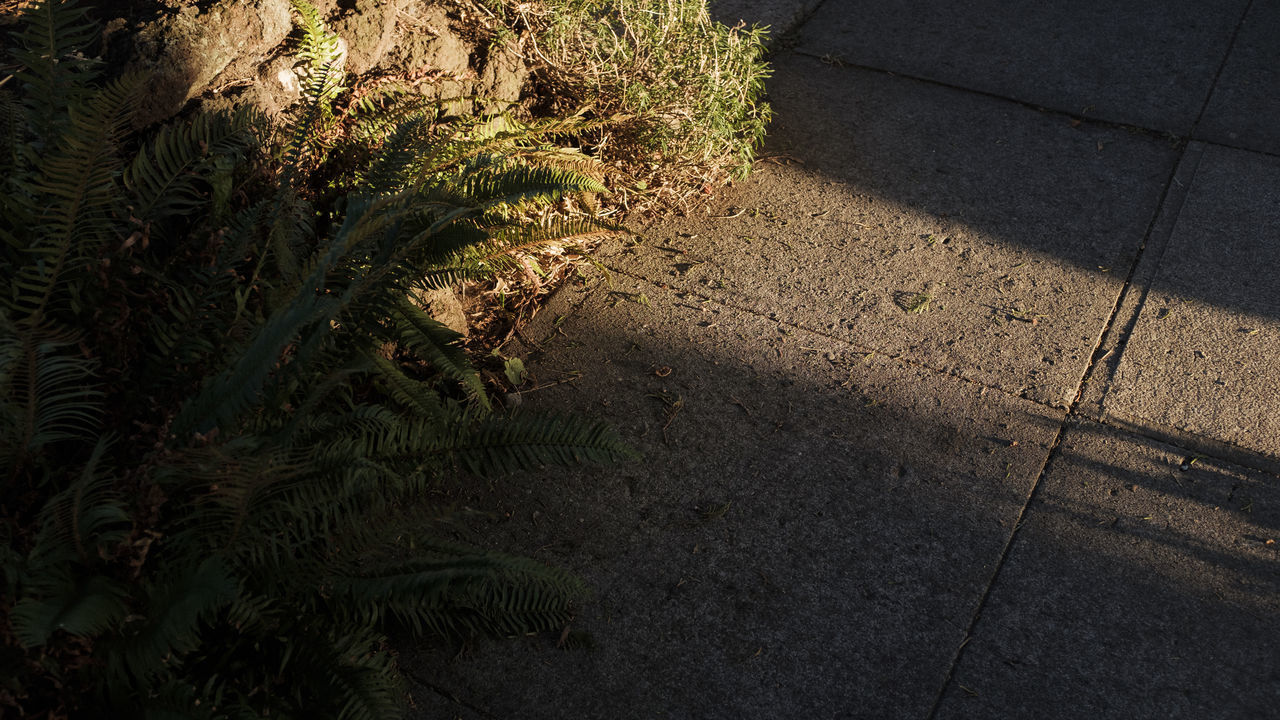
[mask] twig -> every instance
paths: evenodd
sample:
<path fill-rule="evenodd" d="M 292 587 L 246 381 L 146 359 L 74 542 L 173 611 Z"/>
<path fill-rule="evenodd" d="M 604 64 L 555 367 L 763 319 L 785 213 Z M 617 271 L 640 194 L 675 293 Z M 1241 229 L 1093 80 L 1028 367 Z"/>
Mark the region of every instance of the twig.
<path fill-rule="evenodd" d="M 524 394 L 575 381 L 581 379 L 582 375 L 580 373 L 572 376 L 555 381 L 545 383 L 520 391 L 518 393 L 522 395 Z"/>
<path fill-rule="evenodd" d="M 709 218 L 712 219 L 731 219 L 736 218 L 744 214 L 746 208 L 741 208 L 736 213 L 729 215 L 710 215 Z"/>

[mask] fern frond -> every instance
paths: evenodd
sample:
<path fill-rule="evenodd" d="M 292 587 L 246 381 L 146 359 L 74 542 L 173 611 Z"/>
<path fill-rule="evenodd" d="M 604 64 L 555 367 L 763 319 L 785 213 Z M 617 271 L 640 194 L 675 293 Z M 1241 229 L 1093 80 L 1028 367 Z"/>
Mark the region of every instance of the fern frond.
<path fill-rule="evenodd" d="M 97 38 L 97 25 L 87 18 L 88 9 L 77 7 L 77 0 L 40 0 L 25 7 L 17 20 L 22 28 L 14 37 L 17 47 L 10 52 L 22 66 L 15 75 L 23 87 L 23 102 L 27 111 L 27 127 L 36 139 L 33 150 L 47 149 L 67 128 L 66 108 L 76 105 L 88 94 L 89 85 L 95 78 L 98 63 L 85 57 L 82 51 Z"/>
<path fill-rule="evenodd" d="M 245 257 L 261 255 L 258 248 L 271 205 L 269 200 L 263 200 L 235 214 L 221 233 L 221 245 L 212 266 L 192 269 L 189 276 L 176 279 L 167 274 L 156 277 L 156 282 L 167 289 L 169 300 L 164 305 L 164 313 L 155 315 L 148 327 L 148 364 L 145 376 L 153 378 L 160 384 L 165 380 L 186 380 L 191 367 L 199 363 L 212 364 L 222 362 L 220 348 L 243 342 L 251 329 L 250 302 L 264 257 L 259 257 L 258 270 L 243 267 Z"/>
<path fill-rule="evenodd" d="M 333 101 L 346 89 L 344 85 L 343 59 L 338 36 L 330 31 L 315 8 L 303 0 L 291 0 L 291 5 L 299 17 L 301 33 L 296 50 L 298 56 L 308 62 L 307 76 L 302 84 L 302 108 L 291 127 L 283 155 L 284 170 L 283 185 L 290 186 L 298 180 L 297 174 L 304 161 L 318 162 L 324 151 L 321 138 L 333 121 Z"/>
<path fill-rule="evenodd" d="M 93 636 L 117 625 L 124 618 L 126 590 L 113 581 L 89 570 L 93 563 L 125 538 L 129 530 L 129 516 L 111 490 L 109 480 L 98 467 L 108 442 L 100 439 L 76 483 L 51 498 L 41 512 L 39 533 L 28 559 L 29 579 L 12 611 L 11 618 L 14 633 L 27 648 L 45 644 L 59 629 L 74 635 Z"/>
<path fill-rule="evenodd" d="M 333 575 L 327 581 L 334 598 L 363 622 L 382 622 L 392 619 L 409 627 L 416 634 L 432 633 L 447 636 L 482 632 L 499 635 L 513 635 L 559 628 L 570 618 L 573 603 L 587 594 L 582 581 L 568 573 L 533 560 L 484 551 L 428 537 L 415 537 L 412 544 L 413 560 L 363 562 L 357 572 Z"/>
<path fill-rule="evenodd" d="M 330 31 L 319 12 L 314 6 L 304 0 L 290 0 L 290 4 L 299 17 L 299 26 L 301 33 L 295 48 L 296 56 L 309 62 L 313 70 L 338 63 L 342 60 L 339 37 Z"/>
<path fill-rule="evenodd" d="M 425 383 L 409 378 L 394 362 L 375 355 L 372 359 L 379 378 L 382 380 L 381 387 L 388 396 L 407 410 L 425 418 L 430 418 L 443 421 L 445 415 L 442 401 L 438 393 Z"/>
<path fill-rule="evenodd" d="M 448 286 L 461 280 L 483 275 L 516 266 L 516 253 L 533 251 L 554 244 L 576 245 L 604 237 L 621 235 L 627 232 L 620 226 L 589 219 L 569 219 L 557 218 L 541 224 L 508 224 L 492 227 L 458 225 L 440 237 L 445 241 L 456 233 L 472 233 L 481 235 L 483 239 L 473 240 L 474 235 L 467 236 L 452 244 L 458 248 L 446 256 L 434 255 L 420 279 L 421 286 L 431 289 Z"/>
<path fill-rule="evenodd" d="M 381 720 L 399 717 L 404 714 L 403 691 L 400 678 L 382 635 L 367 628 L 353 625 L 335 626 L 330 623 L 313 622 L 296 624 L 283 629 L 289 633 L 287 645 L 281 648 L 280 669 L 299 681 L 308 692 L 301 699 L 299 710 L 321 708 L 339 720 Z"/>
<path fill-rule="evenodd" d="M 329 272 L 352 250 L 382 233 L 394 222 L 394 213 L 387 211 L 394 199 L 355 199 L 350 202 L 347 217 L 327 246 L 317 252 L 306 268 L 306 279 L 296 286 L 293 296 L 262 325 L 253 341 L 229 367 L 205 384 L 199 393 L 183 407 L 174 423 L 174 433 L 184 442 L 192 432 L 203 434 L 216 427 L 229 427 L 233 420 L 249 409 L 261 395 L 264 386 L 279 362 L 286 347 L 297 341 L 298 347 L 290 364 L 307 369 L 313 356 L 332 335 L 330 322 L 359 295 L 359 288 L 380 285 L 379 278 L 395 265 L 371 268 L 370 273 L 340 292 L 326 292 Z"/>
<path fill-rule="evenodd" d="M 55 632 L 61 630 L 73 635 L 92 637 L 116 626 L 125 616 L 124 589 L 102 576 L 72 578 L 68 576 L 57 583 L 41 589 L 39 597 L 24 597 L 15 604 L 10 615 L 14 636 L 27 648 L 38 647 L 48 642 Z"/>
<path fill-rule="evenodd" d="M 70 126 L 60 139 L 57 150 L 41 162 L 43 172 L 34 185 L 35 192 L 46 199 L 47 206 L 28 249 L 31 258 L 14 277 L 11 305 L 21 316 L 42 317 L 53 300 L 66 301 L 74 313 L 81 310 L 78 286 L 63 276 L 69 268 L 80 270 L 79 266 L 93 258 L 103 245 L 112 238 L 116 223 L 113 213 L 122 203 L 122 193 L 116 179 L 121 167 L 116 148 L 126 130 L 136 94 L 142 85 L 142 75 L 129 74 L 109 84 L 90 100 L 83 110 L 69 109 Z M 69 297 L 54 297 L 61 288 Z"/>
<path fill-rule="evenodd" d="M 547 204 L 574 192 L 607 192 L 606 188 L 596 179 L 567 169 L 551 167 L 517 166 L 504 169 L 498 173 L 485 172 L 467 173 L 458 184 L 458 192 L 470 202 L 480 207 L 489 208 L 497 206 L 516 206 L 526 203 Z"/>
<path fill-rule="evenodd" d="M 122 628 L 125 659 L 131 672 L 137 677 L 144 678 L 163 671 L 166 661 L 195 649 L 200 641 L 200 625 L 233 600 L 238 590 L 238 585 L 221 559 L 215 555 L 174 570 L 172 574 L 162 573 L 163 584 L 150 592 L 146 610 Z"/>
<path fill-rule="evenodd" d="M 305 289 L 292 304 L 272 316 L 245 351 L 237 358 L 233 365 L 205 383 L 200 392 L 185 404 L 174 421 L 174 435 L 182 441 L 187 441 L 192 433 L 204 434 L 217 427 L 229 427 L 233 420 L 251 408 L 259 397 L 267 379 L 275 369 L 285 348 L 293 342 L 304 328 L 329 316 L 336 305 L 333 298 Z"/>
<path fill-rule="evenodd" d="M 110 441 L 100 437 L 76 481 L 63 491 L 54 495 L 41 510 L 39 534 L 31 554 L 31 562 L 36 565 L 52 565 L 70 562 L 89 562 L 95 560 L 125 538 L 129 532 L 130 518 L 119 498 L 112 489 L 110 478 L 99 466 Z"/>
<path fill-rule="evenodd" d="M 323 137 L 333 123 L 333 101 L 345 89 L 342 84 L 343 74 L 339 67 L 329 64 L 313 70 L 302 86 L 302 104 L 288 131 L 288 137 L 282 156 L 283 172 L 281 183 L 287 187 L 299 182 L 304 164 L 317 165 L 323 160 L 325 149 Z"/>
<path fill-rule="evenodd" d="M 421 152 L 420 145 L 426 132 L 428 120 L 423 116 L 419 115 L 407 119 L 397 124 L 369 165 L 368 171 L 363 174 L 362 182 L 372 193 L 399 192 L 416 178 L 421 162 Z"/>
<path fill-rule="evenodd" d="M 59 337 L 42 329 L 15 325 L 0 317 L 0 405 L 4 418 L 0 420 L 4 441 L 0 443 L 0 462 L 16 473 L 30 458 L 40 455 L 46 447 L 62 441 L 93 438 L 99 430 L 101 390 L 95 386 L 96 363 L 79 355 L 72 340 Z"/>
<path fill-rule="evenodd" d="M 637 453 L 620 439 L 613 428 L 601 422 L 570 416 L 537 416 L 514 414 L 509 416 L 483 419 L 473 427 L 462 428 L 443 450 L 456 459 L 469 471 L 482 476 L 525 470 L 539 469 L 551 465 L 567 467 L 590 462 L 604 464 L 638 457 Z"/>
<path fill-rule="evenodd" d="M 188 122 L 164 128 L 140 151 L 124 174 L 124 184 L 134 195 L 133 214 L 142 221 L 161 220 L 172 216 L 190 213 L 210 201 L 209 194 L 200 187 L 208 182 L 202 176 L 211 174 L 215 160 L 220 156 L 236 157 L 246 152 L 254 140 L 251 130 L 259 120 L 248 110 L 242 109 L 232 113 L 201 113 Z"/>
<path fill-rule="evenodd" d="M 0 177 L 7 178 L 22 165 L 21 151 L 22 141 L 26 139 L 27 130 L 20 102 L 7 88 L 0 88 Z"/>
<path fill-rule="evenodd" d="M 394 340 L 439 372 L 463 385 L 471 399 L 486 409 L 490 407 L 479 375 L 471 364 L 461 343 L 462 336 L 433 318 L 411 302 L 403 301 L 399 305 L 393 318 Z"/>

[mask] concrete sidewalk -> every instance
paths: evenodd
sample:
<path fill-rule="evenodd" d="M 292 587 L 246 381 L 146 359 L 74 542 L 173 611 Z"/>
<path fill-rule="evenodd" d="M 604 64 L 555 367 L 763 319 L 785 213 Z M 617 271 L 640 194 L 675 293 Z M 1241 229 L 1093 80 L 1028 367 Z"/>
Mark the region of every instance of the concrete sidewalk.
<path fill-rule="evenodd" d="M 851 2 L 724 0 L 717 12 L 783 26 L 769 92 L 777 116 L 756 173 L 696 214 L 646 229 L 644 241 L 606 246 L 600 258 L 609 271 L 558 293 L 524 334 L 535 387 L 526 404 L 607 418 L 645 454 L 642 463 L 499 482 L 460 501 L 491 513 L 484 540 L 578 571 L 597 593 L 570 630 L 590 634 L 593 649 L 557 650 L 553 637 L 404 654 L 420 718 L 1280 718 L 1280 279 L 1280 3 L 1261 0 L 1039 3 Z"/>

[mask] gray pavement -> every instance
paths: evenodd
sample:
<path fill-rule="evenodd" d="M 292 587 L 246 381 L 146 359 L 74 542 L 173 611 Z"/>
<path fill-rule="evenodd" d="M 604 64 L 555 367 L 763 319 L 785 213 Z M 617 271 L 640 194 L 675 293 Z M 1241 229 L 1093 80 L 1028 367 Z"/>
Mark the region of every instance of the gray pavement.
<path fill-rule="evenodd" d="M 1270 2 L 1085 2 L 1050 11 L 1045 4 L 724 0 L 712 6 L 722 19 L 771 22 L 778 37 L 770 93 L 777 119 L 755 174 L 692 215 L 644 228 L 642 239 L 603 247 L 600 271 L 558 292 L 508 352 L 522 354 L 533 376 L 518 398 L 526 406 L 608 419 L 645 454 L 641 462 L 457 488 L 456 502 L 482 520 L 458 528 L 459 537 L 533 555 L 580 573 L 596 590 L 567 631 L 591 648 L 557 649 L 557 636 L 401 649 L 420 718 L 1280 718 L 1280 369 L 1280 280 L 1280 131 L 1275 120 L 1280 9 Z"/>

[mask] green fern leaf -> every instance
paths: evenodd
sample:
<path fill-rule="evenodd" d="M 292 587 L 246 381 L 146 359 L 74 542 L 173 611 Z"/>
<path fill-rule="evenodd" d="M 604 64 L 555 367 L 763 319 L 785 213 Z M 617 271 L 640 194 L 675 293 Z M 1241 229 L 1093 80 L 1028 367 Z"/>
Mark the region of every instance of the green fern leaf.
<path fill-rule="evenodd" d="M 495 226 L 460 224 L 442 235 L 442 252 L 430 258 L 431 262 L 421 279 L 421 284 L 429 288 L 443 287 L 462 279 L 490 274 L 497 270 L 507 269 L 516 266 L 516 253 L 533 251 L 552 244 L 575 245 L 606 236 L 615 236 L 628 232 L 619 226 L 588 219 L 555 219 L 542 224 L 506 224 Z M 451 240 L 454 234 L 461 235 L 457 241 Z M 438 256 L 449 250 L 453 250 L 444 257 Z"/>
<path fill-rule="evenodd" d="M 574 466 L 587 462 L 604 464 L 637 457 L 636 453 L 619 438 L 613 428 L 603 423 L 582 418 L 567 416 L 544 417 L 517 414 L 509 416 L 484 419 L 473 427 L 461 429 L 443 450 L 458 460 L 469 471 L 482 476 L 525 470 L 540 469 L 549 465 Z"/>
<path fill-rule="evenodd" d="M 52 587 L 45 588 L 40 597 L 25 597 L 15 604 L 11 613 L 11 619 L 14 635 L 27 648 L 38 647 L 48 642 L 58 630 L 82 637 L 94 637 L 116 626 L 124 618 L 126 611 L 124 590 L 105 577 L 93 576 L 74 580 L 68 579 Z"/>
<path fill-rule="evenodd" d="M 29 557 L 32 566 L 56 568 L 73 563 L 89 563 L 114 550 L 114 546 L 125 540 L 130 529 L 130 518 L 123 505 L 111 489 L 110 478 L 98 467 L 110 441 L 100 438 L 75 482 L 49 499 L 40 514 L 40 529 Z"/>
<path fill-rule="evenodd" d="M 72 341 L 28 326 L 17 327 L 0 317 L 0 408 L 4 411 L 0 426 L 3 430 L 4 443 L 0 443 L 0 461 L 14 472 L 29 458 L 39 456 L 46 447 L 62 441 L 92 438 L 98 431 L 102 393 L 94 384 L 97 364 L 80 356 Z"/>
<path fill-rule="evenodd" d="M 193 650 L 198 646 L 200 625 L 233 600 L 238 590 L 238 585 L 221 559 L 215 555 L 185 567 L 178 566 L 161 587 L 150 593 L 146 612 L 124 627 L 125 656 L 132 672 L 139 677 L 146 677 L 163 669 L 165 660 Z"/>
<path fill-rule="evenodd" d="M 254 140 L 251 131 L 257 118 L 245 109 L 232 113 L 202 113 L 182 125 L 165 127 L 139 152 L 123 176 L 124 184 L 134 195 L 133 215 L 144 221 L 156 220 L 192 212 L 209 201 L 209 193 L 204 191 L 205 176 L 211 175 L 216 159 L 223 156 L 235 157 L 243 154 Z"/>
<path fill-rule="evenodd" d="M 17 20 L 22 28 L 15 37 L 17 47 L 9 51 L 22 66 L 15 75 L 23 86 L 23 102 L 27 109 L 28 129 L 36 138 L 32 149 L 48 148 L 67 129 L 68 120 L 65 109 L 79 104 L 88 93 L 89 84 L 95 79 L 98 63 L 85 57 L 82 51 L 98 38 L 98 26 L 87 18 L 88 9 L 78 7 L 76 0 L 40 0 L 25 7 Z"/>
<path fill-rule="evenodd" d="M 408 410 L 422 417 L 444 421 L 445 411 L 440 397 L 437 392 L 425 383 L 411 379 L 392 361 L 375 355 L 372 359 L 379 377 L 383 381 L 382 388 L 390 397 Z"/>
<path fill-rule="evenodd" d="M 399 304 L 394 317 L 394 338 L 400 345 L 431 365 L 435 369 L 448 377 L 461 383 L 471 398 L 486 409 L 490 407 L 480 377 L 470 362 L 461 344 L 462 336 L 428 315 L 414 304 L 406 301 Z"/>
<path fill-rule="evenodd" d="M 290 635 L 280 670 L 297 679 L 307 692 L 302 699 L 302 708 L 323 708 L 339 720 L 380 720 L 402 716 L 404 711 L 403 689 L 390 654 L 383 648 L 385 638 L 365 626 L 313 623 L 319 626 L 328 625 L 327 632 L 303 623 L 298 623 L 284 629 Z"/>
<path fill-rule="evenodd" d="M 566 169 L 550 167 L 517 166 L 503 169 L 499 172 L 477 172 L 469 171 L 459 183 L 458 192 L 470 202 L 479 207 L 516 206 L 526 203 L 543 204 L 552 202 L 574 192 L 607 192 L 606 188 L 595 179 Z"/>
<path fill-rule="evenodd" d="M 586 588 L 578 578 L 537 561 L 476 549 L 428 537 L 416 537 L 412 544 L 413 560 L 364 563 L 358 572 L 332 576 L 326 584 L 332 588 L 333 597 L 349 607 L 358 621 L 381 622 L 392 618 L 410 627 L 417 634 L 455 635 L 478 632 L 502 635 L 522 634 L 561 627 L 570 615 L 573 603 L 586 595 Z"/>
<path fill-rule="evenodd" d="M 27 250 L 30 256 L 28 263 L 19 269 L 13 282 L 14 297 L 11 304 L 20 315 L 40 318 L 54 299 L 67 300 L 73 313 L 79 310 L 77 285 L 63 276 L 67 268 L 77 268 L 97 253 L 102 245 L 112 238 L 115 227 L 114 212 L 122 203 L 122 194 L 116 181 L 121 165 L 115 150 L 126 130 L 134 99 L 142 84 L 141 75 L 127 75 L 108 85 L 90 100 L 83 111 L 73 108 L 69 111 L 70 126 L 60 139 L 58 149 L 41 163 L 43 172 L 33 187 L 46 200 L 47 208 Z M 68 297 L 55 297 L 61 288 Z"/>

